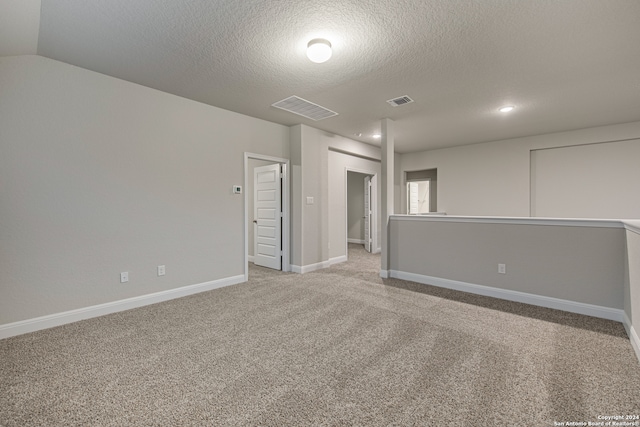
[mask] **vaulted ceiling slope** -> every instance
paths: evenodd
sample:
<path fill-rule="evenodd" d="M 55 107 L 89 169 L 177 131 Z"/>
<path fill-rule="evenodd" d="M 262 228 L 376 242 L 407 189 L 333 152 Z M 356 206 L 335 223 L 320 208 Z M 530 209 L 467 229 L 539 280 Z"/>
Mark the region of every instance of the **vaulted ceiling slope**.
<path fill-rule="evenodd" d="M 401 153 L 640 120 L 640 1 L 636 0 L 313 0 L 108 0 L 42 0 L 37 54 L 195 100 L 285 125 L 302 123 L 374 145 L 382 117 L 396 120 L 396 150 Z M 295 95 L 339 113 L 333 117 L 315 122 L 273 107 L 273 103 Z M 327 63 L 314 64 L 305 57 L 306 42 L 319 36 L 331 41 L 334 55 Z M 394 108 L 385 101 L 406 94 L 416 102 Z M 509 114 L 498 113 L 498 108 L 506 103 L 517 107 Z"/>

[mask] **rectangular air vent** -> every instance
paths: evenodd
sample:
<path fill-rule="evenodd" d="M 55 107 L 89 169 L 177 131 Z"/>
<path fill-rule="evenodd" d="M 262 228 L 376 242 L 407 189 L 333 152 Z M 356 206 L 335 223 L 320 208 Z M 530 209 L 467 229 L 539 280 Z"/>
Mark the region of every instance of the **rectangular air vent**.
<path fill-rule="evenodd" d="M 388 100 L 386 102 L 395 107 L 406 104 L 414 102 L 410 97 L 405 95 L 405 96 L 400 97 Z"/>
<path fill-rule="evenodd" d="M 296 96 L 292 96 L 275 103 L 272 106 L 297 114 L 315 121 L 324 119 L 338 115 L 338 113 Z"/>

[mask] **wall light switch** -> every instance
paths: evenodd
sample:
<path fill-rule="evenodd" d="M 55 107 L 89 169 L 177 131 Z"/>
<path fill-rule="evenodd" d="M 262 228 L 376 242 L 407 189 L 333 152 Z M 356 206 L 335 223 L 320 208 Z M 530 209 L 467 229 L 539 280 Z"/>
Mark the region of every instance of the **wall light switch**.
<path fill-rule="evenodd" d="M 314 203 L 314 197 L 306 197 L 306 204 L 309 205 L 313 205 Z"/>
<path fill-rule="evenodd" d="M 129 281 L 129 279 L 128 272 L 121 272 L 120 275 L 120 283 L 125 283 Z"/>
<path fill-rule="evenodd" d="M 157 272 L 158 276 L 164 276 L 165 274 L 165 265 L 161 265 L 157 267 Z"/>
<path fill-rule="evenodd" d="M 498 273 L 502 274 L 506 274 L 506 264 L 498 264 Z"/>

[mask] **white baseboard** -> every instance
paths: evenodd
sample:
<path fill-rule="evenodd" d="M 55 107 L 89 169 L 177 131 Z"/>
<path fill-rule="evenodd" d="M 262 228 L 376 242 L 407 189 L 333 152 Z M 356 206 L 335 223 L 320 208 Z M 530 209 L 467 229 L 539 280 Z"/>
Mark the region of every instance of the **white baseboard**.
<path fill-rule="evenodd" d="M 345 262 L 348 260 L 347 255 L 342 255 L 344 256 L 340 256 L 332 258 L 329 259 L 329 263 L 330 265 L 334 265 L 340 263 Z"/>
<path fill-rule="evenodd" d="M 640 361 L 640 338 L 637 333 L 625 311 L 624 316 L 623 323 L 632 346 L 639 361 Z"/>
<path fill-rule="evenodd" d="M 0 325 L 0 339 L 8 338 L 14 336 L 45 329 L 99 316 L 140 307 L 190 295 L 236 284 L 245 282 L 245 275 L 239 275 L 221 279 L 140 296 L 82 308 L 12 323 Z"/>
<path fill-rule="evenodd" d="M 549 297 L 516 291 L 497 288 L 440 278 L 405 272 L 401 271 L 391 270 L 390 273 L 391 277 L 460 291 L 523 303 L 596 317 L 621 322 L 625 319 L 623 310 Z"/>
<path fill-rule="evenodd" d="M 622 322 L 628 336 L 631 336 L 631 328 L 632 326 L 631 321 L 627 315 L 627 314 L 625 311 L 623 314 L 623 320 Z"/>
<path fill-rule="evenodd" d="M 252 255 L 248 255 L 248 262 L 254 263 L 254 261 L 255 257 Z"/>
<path fill-rule="evenodd" d="M 295 273 L 302 274 L 311 272 L 326 268 L 336 264 L 348 261 L 347 255 L 344 255 L 336 257 L 330 258 L 329 260 L 313 264 L 303 266 L 291 265 L 291 271 Z"/>
<path fill-rule="evenodd" d="M 383 270 L 381 269 L 379 273 L 380 277 L 383 279 L 388 279 L 390 276 L 390 271 L 388 270 Z"/>
<path fill-rule="evenodd" d="M 325 261 L 317 263 L 303 266 L 292 265 L 292 271 L 296 273 L 303 274 L 330 267 L 330 262 L 328 261 Z"/>
<path fill-rule="evenodd" d="M 291 265 L 291 269 L 293 273 L 303 274 L 311 272 L 330 267 L 332 265 L 343 262 L 347 261 L 347 256 L 343 255 L 329 259 L 329 260 L 303 266 Z"/>

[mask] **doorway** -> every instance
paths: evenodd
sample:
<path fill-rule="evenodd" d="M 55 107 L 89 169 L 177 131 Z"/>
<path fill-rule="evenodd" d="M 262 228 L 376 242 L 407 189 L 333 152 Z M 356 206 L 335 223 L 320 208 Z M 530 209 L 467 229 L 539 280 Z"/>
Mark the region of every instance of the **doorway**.
<path fill-rule="evenodd" d="M 248 280 L 249 270 L 249 262 L 286 272 L 291 271 L 290 262 L 290 242 L 289 238 L 290 222 L 289 193 L 289 160 L 275 157 L 251 153 L 244 153 L 244 175 L 245 263 L 245 280 Z M 277 192 L 281 195 L 276 198 Z"/>
<path fill-rule="evenodd" d="M 347 243 L 353 243 L 362 244 L 367 252 L 376 253 L 380 252 L 378 239 L 380 224 L 379 217 L 378 194 L 377 174 L 373 172 L 351 169 L 347 169 L 346 214 Z"/>
<path fill-rule="evenodd" d="M 407 213 L 411 215 L 423 214 L 431 212 L 430 207 L 430 180 L 422 180 L 420 181 L 415 181 L 407 182 Z"/>
<path fill-rule="evenodd" d="M 406 213 L 410 215 L 419 215 L 437 212 L 437 169 L 426 169 L 428 170 L 410 171 L 405 172 L 406 192 Z"/>

